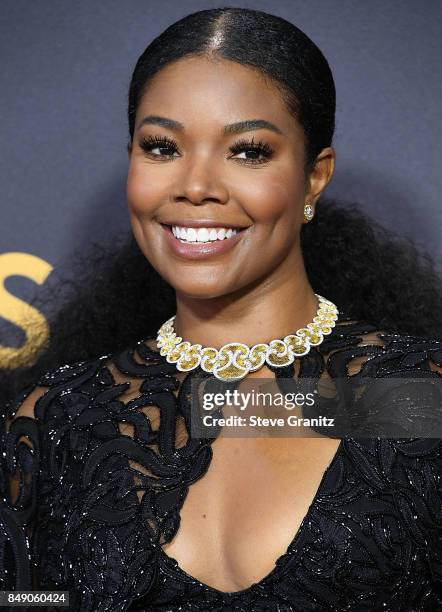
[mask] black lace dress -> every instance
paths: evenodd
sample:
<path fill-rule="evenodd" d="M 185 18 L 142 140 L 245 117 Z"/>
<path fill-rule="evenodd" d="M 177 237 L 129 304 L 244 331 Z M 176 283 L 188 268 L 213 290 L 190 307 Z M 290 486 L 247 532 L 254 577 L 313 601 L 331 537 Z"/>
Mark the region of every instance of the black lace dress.
<path fill-rule="evenodd" d="M 42 376 L 37 385 L 27 389 L 3 412 L 0 482 L 0 590 L 65 590 L 70 592 L 70 610 L 104 612 L 155 610 L 168 611 L 395 611 L 442 611 L 442 446 L 439 438 L 343 438 L 294 539 L 268 575 L 242 591 L 224 593 L 189 576 L 161 547 L 172 540 L 180 525 L 180 510 L 190 486 L 210 469 L 212 439 L 187 437 L 185 445 L 176 446 L 176 425 L 189 432 L 189 393 L 192 377 L 203 374 L 199 368 L 183 376 L 144 339 L 123 352 L 61 367 Z M 362 372 L 375 377 L 417 374 L 442 378 L 442 343 L 381 331 L 366 323 L 356 322 L 341 314 L 333 333 L 299 360 L 298 377 L 352 377 L 356 384 Z M 294 376 L 294 365 L 273 369 L 276 377 Z M 157 410 L 157 426 L 141 408 L 148 406 Z M 349 374 L 349 364 L 359 359 L 359 371 Z M 416 413 L 421 407 L 410 397 L 409 408 Z M 11 484 L 14 474 L 20 484 L 14 496 Z M 33 410 L 20 410 L 34 396 Z M 67 610 L 53 604 L 48 610 Z"/>

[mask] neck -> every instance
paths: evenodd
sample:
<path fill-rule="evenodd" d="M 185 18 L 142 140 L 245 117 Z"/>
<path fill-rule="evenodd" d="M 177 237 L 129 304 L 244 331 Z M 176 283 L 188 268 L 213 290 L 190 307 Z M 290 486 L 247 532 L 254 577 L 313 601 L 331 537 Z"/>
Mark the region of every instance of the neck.
<path fill-rule="evenodd" d="M 186 341 L 216 348 L 230 342 L 241 342 L 250 346 L 262 342 L 267 342 L 294 332 L 312 321 L 318 309 L 318 300 L 308 280 L 303 263 L 294 271 L 278 274 L 239 291 L 225 296 L 208 299 L 194 298 L 177 292 L 176 299 L 177 305 L 174 326 L 176 333 Z"/>

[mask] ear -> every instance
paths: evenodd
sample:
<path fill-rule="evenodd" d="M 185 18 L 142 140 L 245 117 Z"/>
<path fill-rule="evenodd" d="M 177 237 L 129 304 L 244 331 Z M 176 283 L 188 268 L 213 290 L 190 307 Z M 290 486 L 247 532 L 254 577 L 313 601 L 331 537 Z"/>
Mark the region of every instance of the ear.
<path fill-rule="evenodd" d="M 130 161 L 132 150 L 132 141 L 129 141 L 127 145 L 127 149 L 129 161 Z"/>
<path fill-rule="evenodd" d="M 334 171 L 335 165 L 336 154 L 333 147 L 325 147 L 318 155 L 308 178 L 308 187 L 305 199 L 314 207 L 317 201 L 331 179 Z"/>

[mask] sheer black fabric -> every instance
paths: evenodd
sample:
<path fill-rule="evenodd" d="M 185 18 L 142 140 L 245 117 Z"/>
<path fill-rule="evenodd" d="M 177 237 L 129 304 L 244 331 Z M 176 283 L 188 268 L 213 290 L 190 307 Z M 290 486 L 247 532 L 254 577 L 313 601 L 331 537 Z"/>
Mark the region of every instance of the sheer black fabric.
<path fill-rule="evenodd" d="M 190 486 L 210 469 L 212 439 L 193 439 L 190 435 L 190 392 L 192 377 L 206 375 L 199 368 L 183 375 L 144 339 L 123 352 L 61 367 L 44 375 L 3 411 L 2 432 L 0 523 L 0 588 L 4 590 L 69 590 L 71 610 L 105 612 L 154 610 L 169 611 L 343 611 L 347 610 L 424 611 L 442 610 L 442 444 L 439 438 L 343 438 L 294 539 L 268 575 L 248 588 L 232 593 L 224 593 L 189 576 L 161 547 L 175 536 L 180 526 L 180 511 Z M 421 373 L 442 378 L 442 342 L 389 333 L 341 315 L 331 335 L 298 361 L 298 377 L 352 377 L 356 391 L 359 377 Z M 276 376 L 295 376 L 295 367 L 272 368 Z M 419 410 L 410 397 L 410 411 Z M 62 607 L 48 606 L 48 610 L 67 610 Z"/>

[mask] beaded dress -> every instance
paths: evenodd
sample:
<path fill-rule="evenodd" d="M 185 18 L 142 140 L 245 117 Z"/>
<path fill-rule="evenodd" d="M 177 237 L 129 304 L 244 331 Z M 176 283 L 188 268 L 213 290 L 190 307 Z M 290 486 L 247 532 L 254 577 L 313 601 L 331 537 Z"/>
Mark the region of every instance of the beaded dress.
<path fill-rule="evenodd" d="M 92 612 L 147 611 L 294 611 L 442 611 L 442 446 L 440 438 L 421 437 L 381 438 L 352 437 L 342 439 L 298 531 L 269 574 L 241 591 L 226 593 L 202 583 L 185 572 L 162 548 L 179 530 L 181 508 L 191 485 L 210 471 L 212 439 L 186 437 L 185 444 L 176 445 L 176 430 L 189 433 L 190 413 L 189 395 L 192 377 L 209 376 L 198 368 L 184 375 L 154 348 L 153 337 L 138 341 L 123 351 L 60 367 L 45 374 L 5 408 L 2 415 L 2 449 L 0 477 L 0 590 L 69 590 L 71 607 L 47 606 L 48 610 Z M 298 360 L 297 376 L 319 378 L 323 376 L 352 378 L 356 407 L 358 382 L 362 374 L 377 377 L 422 375 L 442 379 L 442 342 L 392 333 L 341 314 L 331 334 Z M 276 378 L 295 376 L 294 365 L 271 368 Z M 26 399 L 37 393 L 32 412 L 20 410 Z M 21 483 L 15 500 L 10 485 L 14 473 Z M 413 414 L 422 407 L 412 396 L 406 407 Z M 129 424 L 133 434 L 124 433 Z"/>

